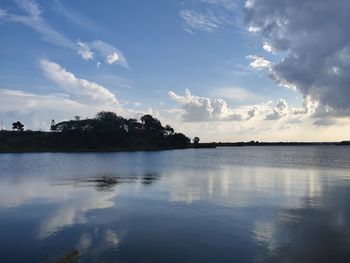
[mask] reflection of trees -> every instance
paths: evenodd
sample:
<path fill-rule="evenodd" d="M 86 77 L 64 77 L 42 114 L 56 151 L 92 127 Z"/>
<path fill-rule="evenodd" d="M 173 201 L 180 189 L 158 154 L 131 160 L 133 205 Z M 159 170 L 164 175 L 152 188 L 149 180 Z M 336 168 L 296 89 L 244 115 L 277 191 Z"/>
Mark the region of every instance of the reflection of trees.
<path fill-rule="evenodd" d="M 110 175 L 106 175 L 97 177 L 92 179 L 84 180 L 83 183 L 91 183 L 95 186 L 98 191 L 114 191 L 114 189 L 117 185 L 135 183 L 139 181 L 140 182 L 145 185 L 150 185 L 154 183 L 155 181 L 159 180 L 159 176 L 158 174 L 150 173 L 146 173 L 143 175 L 126 176 Z"/>
<path fill-rule="evenodd" d="M 96 189 L 99 191 L 113 191 L 113 189 L 117 184 L 121 183 L 120 179 L 118 177 L 110 176 L 103 176 L 92 180 L 92 182 L 96 183 Z"/>
<path fill-rule="evenodd" d="M 155 181 L 159 180 L 159 175 L 155 174 L 151 173 L 153 174 L 145 174 L 142 179 L 142 184 L 146 185 L 150 185 L 154 183 Z"/>
<path fill-rule="evenodd" d="M 67 251 L 61 256 L 57 259 L 53 261 L 48 256 L 44 257 L 43 262 L 46 263 L 78 263 L 79 261 L 79 251 L 75 249 L 71 249 Z"/>

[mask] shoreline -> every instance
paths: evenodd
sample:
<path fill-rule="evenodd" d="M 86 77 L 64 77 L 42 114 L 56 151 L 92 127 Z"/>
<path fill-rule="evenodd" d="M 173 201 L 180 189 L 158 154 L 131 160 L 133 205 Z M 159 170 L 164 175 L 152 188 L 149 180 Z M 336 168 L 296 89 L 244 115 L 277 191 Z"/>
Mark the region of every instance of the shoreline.
<path fill-rule="evenodd" d="M 278 143 L 261 143 L 257 144 L 243 143 L 201 143 L 196 145 L 192 144 L 184 147 L 158 147 L 154 146 L 136 147 L 128 147 L 97 149 L 83 149 L 85 148 L 77 149 L 37 149 L 33 148 L 29 149 L 0 149 L 0 154 L 19 153 L 103 153 L 126 152 L 143 152 L 166 151 L 173 150 L 196 149 L 211 149 L 229 147 L 264 147 L 269 146 L 273 147 L 286 146 L 292 147 L 293 146 L 299 147 L 306 146 L 349 146 L 350 144 L 342 143 L 309 143 L 282 142 Z"/>

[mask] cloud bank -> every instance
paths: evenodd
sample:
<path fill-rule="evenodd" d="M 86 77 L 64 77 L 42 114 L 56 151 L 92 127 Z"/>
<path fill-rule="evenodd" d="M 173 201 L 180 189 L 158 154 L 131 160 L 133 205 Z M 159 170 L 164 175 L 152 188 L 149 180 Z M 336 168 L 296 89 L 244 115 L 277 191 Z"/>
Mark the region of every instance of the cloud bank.
<path fill-rule="evenodd" d="M 184 96 L 178 95 L 172 91 L 168 92 L 169 97 L 174 101 L 178 103 L 181 107 L 181 116 L 182 120 L 190 122 L 196 122 L 219 121 L 241 121 L 243 118 L 243 116 L 228 107 L 226 101 L 222 99 L 213 99 L 197 96 L 191 94 L 190 90 L 186 89 Z"/>

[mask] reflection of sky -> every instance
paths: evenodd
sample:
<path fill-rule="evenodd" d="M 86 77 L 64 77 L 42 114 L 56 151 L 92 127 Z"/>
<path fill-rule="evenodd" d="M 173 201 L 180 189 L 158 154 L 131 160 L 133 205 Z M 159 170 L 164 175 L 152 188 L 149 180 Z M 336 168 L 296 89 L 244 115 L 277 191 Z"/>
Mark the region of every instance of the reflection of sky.
<path fill-rule="evenodd" d="M 311 165 L 302 168 L 280 165 L 266 166 L 228 164 L 228 157 L 214 159 L 213 167 L 199 159 L 189 170 L 190 163 L 185 162 L 187 151 L 171 151 L 159 153 L 143 153 L 112 155 L 115 162 L 107 164 L 105 158 L 110 162 L 111 156 L 103 154 L 104 158 L 97 154 L 95 161 L 92 154 L 82 157 L 91 161 L 86 165 L 92 169 L 82 168 L 81 161 L 75 165 L 69 154 L 67 161 L 68 165 L 59 171 L 65 156 L 61 154 L 55 159 L 53 154 L 44 159 L 22 155 L 19 166 L 23 164 L 26 168 L 16 167 L 13 178 L 9 172 L 0 176 L 0 228 L 5 230 L 0 238 L 0 254 L 8 255 L 6 251 L 25 244 L 29 250 L 41 252 L 50 248 L 48 253 L 54 253 L 56 247 L 78 248 L 83 261 L 99 262 L 106 251 L 116 261 L 137 261 L 139 255 L 145 255 L 150 262 L 161 256 L 171 262 L 182 259 L 179 255 L 189 255 L 201 262 L 211 262 L 215 259 L 203 252 L 210 249 L 220 255 L 221 262 L 230 262 L 233 254 L 240 260 L 283 261 L 288 257 L 297 261 L 298 255 L 310 262 L 316 262 L 313 253 L 330 245 L 328 254 L 320 254 L 329 259 L 335 252 L 341 260 L 350 235 L 350 212 L 348 206 L 350 187 L 346 167 L 335 169 L 331 166 L 318 169 Z M 92 180 L 107 175 L 117 177 L 117 183 L 107 187 Z M 52 176 L 42 172 L 37 167 L 52 165 Z M 209 152 L 203 154 L 212 158 L 215 151 Z M 308 252 L 294 243 L 309 247 Z M 132 162 L 128 173 L 126 164 Z M 0 163 L 5 161 L 0 155 Z M 176 152 L 181 154 L 175 158 Z M 21 241 L 23 235 L 27 236 Z"/>
<path fill-rule="evenodd" d="M 261 167 L 257 168 L 237 167 L 232 168 L 224 167 L 222 169 L 214 172 L 204 173 L 198 174 L 194 172 L 189 172 L 182 176 L 171 176 L 168 183 L 172 186 L 178 186 L 171 189 L 170 201 L 182 201 L 190 204 L 194 201 L 211 198 L 216 199 L 223 205 L 233 206 L 242 206 L 265 202 L 272 203 L 277 203 L 274 205 L 285 205 L 296 206 L 300 205 L 301 197 L 307 196 L 311 198 L 317 198 L 321 193 L 321 178 L 314 170 L 282 169 Z"/>
<path fill-rule="evenodd" d="M 104 192 L 92 191 L 88 188 L 77 187 L 70 185 L 52 185 L 42 182 L 23 183 L 16 185 L 12 185 L 3 181 L 0 186 L 0 207 L 7 208 L 13 208 L 18 206 L 36 204 L 49 204 L 55 207 L 55 209 L 50 216 L 41 222 L 38 235 L 42 239 L 58 231 L 67 226 L 73 225 L 77 223 L 82 223 L 86 220 L 85 215 L 89 210 L 107 208 L 113 206 L 113 200 L 117 195 L 117 191 L 109 192 Z"/>

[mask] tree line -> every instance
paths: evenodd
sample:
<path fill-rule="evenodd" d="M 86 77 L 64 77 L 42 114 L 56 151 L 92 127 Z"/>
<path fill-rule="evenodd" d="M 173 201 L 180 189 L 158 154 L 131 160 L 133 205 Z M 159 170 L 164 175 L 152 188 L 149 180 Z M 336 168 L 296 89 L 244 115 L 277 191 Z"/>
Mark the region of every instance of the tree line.
<path fill-rule="evenodd" d="M 132 118 L 128 119 L 119 116 L 113 112 L 103 111 L 96 114 L 95 118 L 81 119 L 77 116 L 72 120 L 64 121 L 57 123 L 52 119 L 50 128 L 51 132 L 41 132 L 40 135 L 35 134 L 40 132 L 24 132 L 24 125 L 18 121 L 13 123 L 13 130 L 20 131 L 15 134 L 27 134 L 27 143 L 34 145 L 33 141 L 37 140 L 38 144 L 44 147 L 82 149 L 105 149 L 128 148 L 182 148 L 188 146 L 191 141 L 187 136 L 181 133 L 177 133 L 171 126 L 167 125 L 163 126 L 159 120 L 148 114 L 141 117 L 140 121 Z M 199 138 L 195 136 L 193 143 L 198 144 Z"/>

